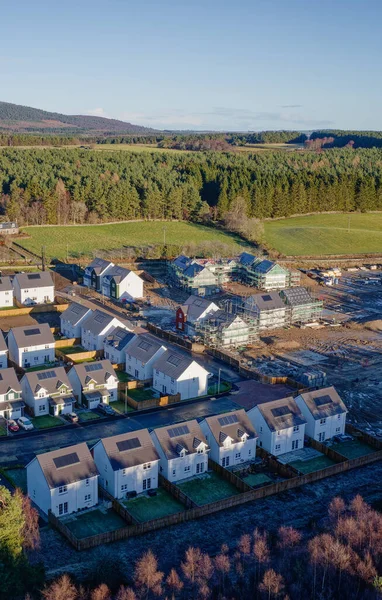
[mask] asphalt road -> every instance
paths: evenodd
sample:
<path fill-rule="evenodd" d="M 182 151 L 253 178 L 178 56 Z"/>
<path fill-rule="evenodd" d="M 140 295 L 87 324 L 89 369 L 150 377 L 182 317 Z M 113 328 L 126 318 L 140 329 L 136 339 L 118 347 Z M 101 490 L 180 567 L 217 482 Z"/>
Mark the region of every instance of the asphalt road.
<path fill-rule="evenodd" d="M 57 431 L 52 429 L 27 437 L 16 435 L 0 441 L 0 466 L 12 464 L 26 464 L 37 454 L 59 448 L 83 442 L 95 443 L 98 439 L 144 428 L 154 428 L 231 410 L 238 408 L 239 406 L 228 396 L 212 400 L 207 400 L 182 406 L 176 406 L 154 412 L 143 414 L 137 414 L 112 421 L 103 420 L 99 422 L 94 422 L 85 426 L 78 425 Z"/>

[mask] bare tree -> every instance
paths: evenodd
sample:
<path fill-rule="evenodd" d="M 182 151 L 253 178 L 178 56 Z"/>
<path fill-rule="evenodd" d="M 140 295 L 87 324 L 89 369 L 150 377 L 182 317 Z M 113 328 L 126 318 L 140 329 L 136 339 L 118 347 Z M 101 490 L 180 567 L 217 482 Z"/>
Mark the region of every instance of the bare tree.
<path fill-rule="evenodd" d="M 267 537 L 265 533 L 262 534 L 256 529 L 254 533 L 254 537 L 253 554 L 255 558 L 256 562 L 255 575 L 256 581 L 260 577 L 261 571 L 262 566 L 269 562 L 270 558 L 270 553 L 267 540 Z"/>
<path fill-rule="evenodd" d="M 302 537 L 301 533 L 292 527 L 288 526 L 281 526 L 278 531 L 278 541 L 277 545 L 282 550 L 291 548 L 300 544 Z"/>
<path fill-rule="evenodd" d="M 30 499 L 26 496 L 18 489 L 17 489 L 15 493 L 21 495 L 22 509 L 24 516 L 24 523 L 22 531 L 23 543 L 24 549 L 33 550 L 40 548 L 40 540 L 39 517 L 37 510 L 32 507 Z"/>
<path fill-rule="evenodd" d="M 137 561 L 134 574 L 135 576 L 135 583 L 138 590 L 139 590 L 142 597 L 148 599 L 151 595 L 160 596 L 162 590 L 161 586 L 164 574 L 158 570 L 158 561 L 150 549 Z"/>
<path fill-rule="evenodd" d="M 53 582 L 47 587 L 42 591 L 42 597 L 46 600 L 76 600 L 78 597 L 77 590 L 75 586 L 68 575 L 64 574 L 58 579 Z"/>
<path fill-rule="evenodd" d="M 284 582 L 283 577 L 272 569 L 268 569 L 264 574 L 262 581 L 259 585 L 259 590 L 267 593 L 268 597 L 268 600 L 272 597 L 276 597 L 280 595 L 284 588 Z"/>
<path fill-rule="evenodd" d="M 345 512 L 346 506 L 344 501 L 340 496 L 339 498 L 338 496 L 333 498 L 329 505 L 329 509 L 328 510 L 329 516 L 333 521 L 338 520 L 341 515 Z"/>
<path fill-rule="evenodd" d="M 102 583 L 93 590 L 91 594 L 91 600 L 111 600 L 111 594 L 110 590 L 106 584 Z"/>
<path fill-rule="evenodd" d="M 137 600 L 137 597 L 133 589 L 129 587 L 121 586 L 119 589 L 115 598 L 115 600 Z"/>
<path fill-rule="evenodd" d="M 174 568 L 170 570 L 170 572 L 166 579 L 166 585 L 170 591 L 172 600 L 175 600 L 176 596 L 180 593 L 184 585 L 178 574 Z"/>
<path fill-rule="evenodd" d="M 226 577 L 230 571 L 231 566 L 230 561 L 228 554 L 222 552 L 216 556 L 214 560 L 214 565 L 219 587 L 223 595 L 225 594 L 225 589 Z"/>

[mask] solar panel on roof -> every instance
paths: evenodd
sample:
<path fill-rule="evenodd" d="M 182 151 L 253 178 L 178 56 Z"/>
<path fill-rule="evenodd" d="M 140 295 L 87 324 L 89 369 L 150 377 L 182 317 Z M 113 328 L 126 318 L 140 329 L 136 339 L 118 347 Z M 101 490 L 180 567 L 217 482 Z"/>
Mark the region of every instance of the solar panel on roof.
<path fill-rule="evenodd" d="M 37 329 L 24 330 L 24 335 L 27 336 L 37 335 L 40 334 L 40 329 L 36 328 Z"/>
<path fill-rule="evenodd" d="M 116 445 L 119 451 L 121 452 L 141 447 L 141 444 L 138 438 L 133 438 L 131 439 L 125 440 L 117 442 Z"/>
<path fill-rule="evenodd" d="M 263 295 L 262 298 L 263 301 L 267 302 L 272 300 L 272 297 L 269 295 Z"/>
<path fill-rule="evenodd" d="M 152 344 L 146 341 L 142 340 L 137 347 L 145 351 L 147 351 L 151 348 Z"/>
<path fill-rule="evenodd" d="M 230 424 L 237 423 L 238 421 L 237 415 L 228 415 L 218 419 L 218 421 L 221 426 L 225 426 Z"/>
<path fill-rule="evenodd" d="M 333 401 L 329 395 L 322 395 L 324 396 L 319 396 L 313 399 L 317 407 L 325 405 L 332 403 Z"/>
<path fill-rule="evenodd" d="M 105 320 L 106 315 L 100 314 L 99 314 L 95 316 L 94 319 L 96 322 L 101 323 Z"/>
<path fill-rule="evenodd" d="M 40 274 L 38 273 L 30 273 L 32 274 L 27 274 L 28 281 L 29 280 L 33 280 L 40 279 Z"/>
<path fill-rule="evenodd" d="M 79 306 L 73 306 L 72 305 L 71 310 L 74 314 L 79 314 L 81 309 Z"/>
<path fill-rule="evenodd" d="M 95 363 L 91 364 L 85 365 L 85 368 L 86 372 L 90 372 L 100 370 L 103 368 L 102 364 L 98 363 Z"/>
<path fill-rule="evenodd" d="M 80 462 L 80 460 L 77 453 L 75 451 L 74 453 L 70 453 L 65 455 L 54 458 L 53 461 L 57 469 L 69 466 Z"/>
<path fill-rule="evenodd" d="M 169 437 L 172 438 L 182 435 L 188 434 L 189 433 L 189 429 L 187 425 L 182 425 L 184 426 L 180 426 L 169 429 L 168 432 Z"/>
<path fill-rule="evenodd" d="M 287 406 L 282 406 L 272 409 L 271 410 L 271 411 L 274 417 L 279 417 L 284 416 L 288 414 L 291 414 L 291 411 L 289 407 Z"/>
<path fill-rule="evenodd" d="M 55 378 L 56 376 L 56 372 L 54 371 L 49 371 L 45 372 L 43 371 L 38 373 L 37 374 L 38 380 L 42 381 L 40 380 Z"/>
<path fill-rule="evenodd" d="M 182 358 L 178 356 L 174 355 L 171 355 L 167 360 L 167 362 L 174 366 L 178 366 L 182 360 Z"/>

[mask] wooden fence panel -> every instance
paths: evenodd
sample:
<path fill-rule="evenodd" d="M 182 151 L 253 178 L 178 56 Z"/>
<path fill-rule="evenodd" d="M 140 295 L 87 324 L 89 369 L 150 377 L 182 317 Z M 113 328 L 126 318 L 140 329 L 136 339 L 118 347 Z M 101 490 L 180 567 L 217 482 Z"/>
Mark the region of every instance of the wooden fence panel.
<path fill-rule="evenodd" d="M 232 472 L 226 469 L 220 465 L 210 458 L 208 460 L 208 467 L 218 474 L 221 477 L 233 485 L 237 489 L 241 492 L 247 492 L 253 489 L 241 479 Z"/>

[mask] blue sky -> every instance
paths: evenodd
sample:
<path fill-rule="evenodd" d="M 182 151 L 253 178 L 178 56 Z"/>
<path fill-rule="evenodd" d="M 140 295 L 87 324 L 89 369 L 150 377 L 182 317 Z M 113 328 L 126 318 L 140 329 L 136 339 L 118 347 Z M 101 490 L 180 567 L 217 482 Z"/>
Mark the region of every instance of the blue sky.
<path fill-rule="evenodd" d="M 306 130 L 322 127 L 335 127 L 347 129 L 382 129 L 382 36 L 380 32 L 382 13 L 382 0 L 188 0 L 102 0 L 68 0 L 64 2 L 36 0 L 0 1 L 0 100 L 71 114 L 97 114 L 162 129 L 233 130 L 293 129 Z"/>

